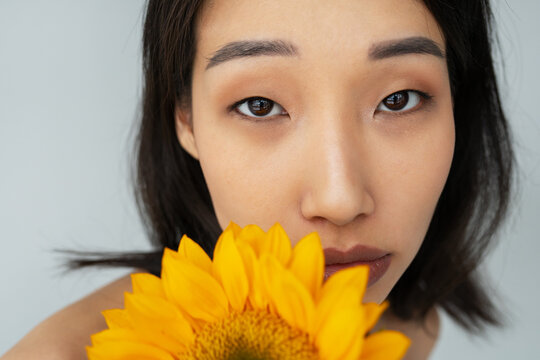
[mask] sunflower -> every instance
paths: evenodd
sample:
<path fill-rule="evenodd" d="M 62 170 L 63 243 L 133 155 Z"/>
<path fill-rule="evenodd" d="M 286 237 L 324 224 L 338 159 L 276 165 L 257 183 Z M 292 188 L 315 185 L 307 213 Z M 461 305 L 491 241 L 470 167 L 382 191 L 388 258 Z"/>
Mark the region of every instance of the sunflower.
<path fill-rule="evenodd" d="M 212 261 L 198 244 L 186 236 L 181 239 L 178 251 L 164 249 L 161 278 L 145 273 L 132 275 L 133 293 L 125 293 L 125 309 L 114 309 L 103 312 L 109 328 L 92 336 L 92 346 L 86 348 L 89 360 L 112 359 L 231 359 L 400 359 L 405 353 L 410 341 L 401 333 L 387 330 L 369 333 L 388 304 L 361 303 L 368 281 L 368 268 L 364 266 L 353 267 L 337 272 L 323 283 L 324 255 L 318 235 L 313 232 L 300 240 L 293 248 L 283 228 L 277 223 L 266 233 L 254 224 L 242 228 L 232 222 L 218 238 Z"/>

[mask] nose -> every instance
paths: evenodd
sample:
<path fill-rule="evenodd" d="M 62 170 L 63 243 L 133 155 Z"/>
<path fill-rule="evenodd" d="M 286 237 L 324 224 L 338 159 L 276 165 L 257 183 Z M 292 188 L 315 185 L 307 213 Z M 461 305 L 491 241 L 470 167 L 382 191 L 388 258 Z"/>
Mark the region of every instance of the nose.
<path fill-rule="evenodd" d="M 320 125 L 312 128 L 306 135 L 303 178 L 303 190 L 300 207 L 303 217 L 308 220 L 319 219 L 324 219 L 338 226 L 344 226 L 358 218 L 373 213 L 375 206 L 375 202 L 369 188 L 369 173 L 371 169 L 367 148 L 359 127 L 358 122 L 339 120 L 334 119 L 327 121 L 312 121 Z"/>

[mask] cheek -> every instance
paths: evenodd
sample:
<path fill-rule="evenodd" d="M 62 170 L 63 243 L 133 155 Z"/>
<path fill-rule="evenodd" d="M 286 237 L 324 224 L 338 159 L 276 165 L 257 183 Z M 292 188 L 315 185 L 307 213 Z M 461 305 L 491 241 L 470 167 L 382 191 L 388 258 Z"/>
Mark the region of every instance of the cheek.
<path fill-rule="evenodd" d="M 231 220 L 242 226 L 255 223 L 266 230 L 277 221 L 283 218 L 284 212 L 293 210 L 285 203 L 293 196 L 292 187 L 293 182 L 291 177 L 282 174 L 290 174 L 294 167 L 289 156 L 285 155 L 286 149 L 278 148 L 271 152 L 264 146 L 260 146 L 260 142 L 264 140 L 251 136 L 247 136 L 242 129 L 243 124 L 232 124 L 225 121 L 221 124 L 202 124 L 196 130 L 196 141 L 198 146 L 200 162 L 212 200 L 214 208 L 219 223 L 223 229 Z"/>
<path fill-rule="evenodd" d="M 413 260 L 423 242 L 437 204 L 447 179 L 453 157 L 454 145 L 454 132 L 453 117 L 449 116 L 436 128 L 431 130 L 428 137 L 421 137 L 409 142 L 407 146 L 401 147 L 396 147 L 396 153 L 387 148 L 386 158 L 380 160 L 378 169 L 377 184 L 372 190 L 377 204 L 377 210 L 373 217 L 373 226 L 376 230 L 374 236 L 381 240 L 382 246 L 388 249 L 392 249 L 393 255 L 392 265 L 383 279 L 367 290 L 366 301 L 382 302 Z"/>
<path fill-rule="evenodd" d="M 218 221 L 222 228 L 226 227 L 229 221 L 233 221 L 244 227 L 240 220 L 249 207 L 248 204 L 253 202 L 252 195 L 246 192 L 246 189 L 250 189 L 250 177 L 252 173 L 247 161 L 236 151 L 235 146 L 222 137 L 209 138 L 201 135 L 197 140 L 199 147 L 199 154 L 201 166 L 211 197 L 214 208 Z"/>
<path fill-rule="evenodd" d="M 402 251 L 411 262 L 424 238 L 430 223 L 436 206 L 446 182 L 452 161 L 455 139 L 452 111 L 448 111 L 446 116 L 440 117 L 440 121 L 427 132 L 410 143 L 391 159 L 386 162 L 384 185 L 380 187 L 379 206 L 384 209 L 384 217 L 388 224 L 388 239 L 392 239 L 391 247 Z"/>

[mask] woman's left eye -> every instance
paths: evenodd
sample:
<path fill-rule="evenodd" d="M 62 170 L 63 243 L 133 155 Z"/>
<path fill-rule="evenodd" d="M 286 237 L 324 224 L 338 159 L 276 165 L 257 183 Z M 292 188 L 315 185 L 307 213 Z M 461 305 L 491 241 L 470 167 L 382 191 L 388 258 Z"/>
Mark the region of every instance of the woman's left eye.
<path fill-rule="evenodd" d="M 418 91 L 412 90 L 403 90 L 391 94 L 388 96 L 378 105 L 377 110 L 380 111 L 396 113 L 401 113 L 415 108 L 425 100 L 429 99 L 431 97 L 424 93 Z"/>

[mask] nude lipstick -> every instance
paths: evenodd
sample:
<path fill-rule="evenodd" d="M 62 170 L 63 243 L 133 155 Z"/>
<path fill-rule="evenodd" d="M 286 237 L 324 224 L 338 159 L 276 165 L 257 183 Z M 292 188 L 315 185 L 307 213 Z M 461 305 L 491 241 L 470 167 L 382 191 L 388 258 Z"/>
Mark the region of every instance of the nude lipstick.
<path fill-rule="evenodd" d="M 350 249 L 343 251 L 333 248 L 328 248 L 324 249 L 325 259 L 325 280 L 337 271 L 350 267 L 360 265 L 369 265 L 369 274 L 368 287 L 377 282 L 386 272 L 391 262 L 392 257 L 389 252 L 374 248 L 361 245 L 358 245 Z"/>

